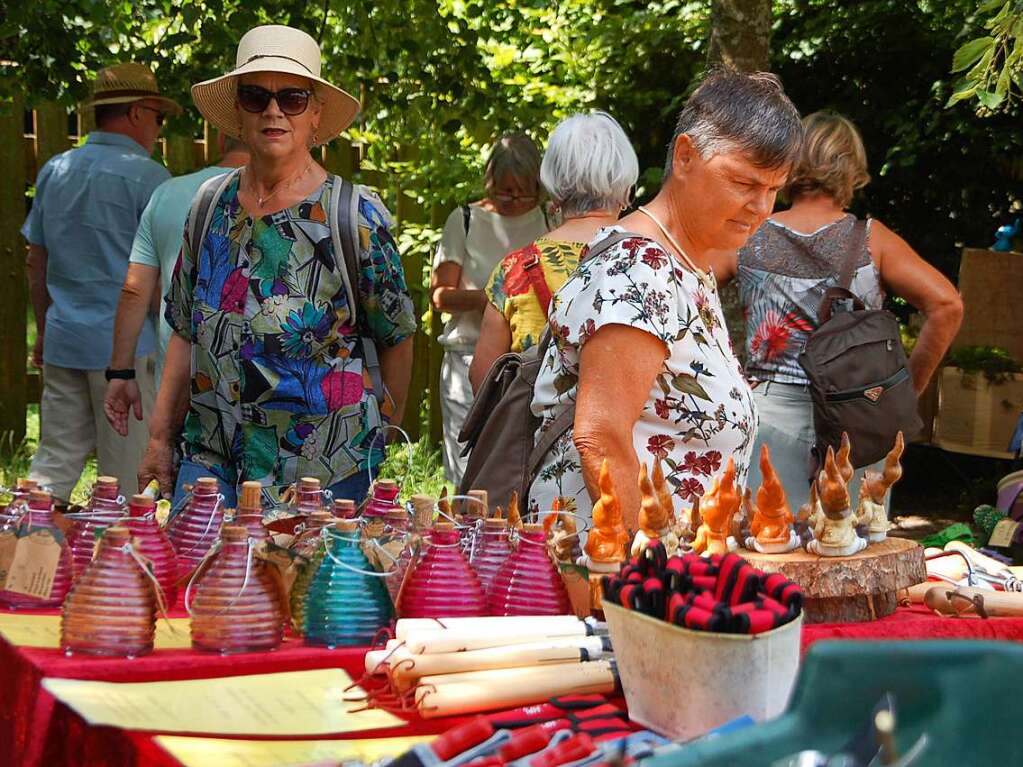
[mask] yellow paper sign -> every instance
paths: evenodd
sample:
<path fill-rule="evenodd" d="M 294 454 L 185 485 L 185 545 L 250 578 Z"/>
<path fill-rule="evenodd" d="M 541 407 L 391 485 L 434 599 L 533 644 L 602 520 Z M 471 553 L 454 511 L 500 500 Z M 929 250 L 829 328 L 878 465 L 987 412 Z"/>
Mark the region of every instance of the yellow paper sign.
<path fill-rule="evenodd" d="M 403 738 L 284 741 L 263 741 L 199 738 L 176 736 L 156 736 L 155 741 L 185 767 L 279 767 L 319 762 L 338 763 L 348 761 L 359 761 L 367 764 L 399 756 L 415 745 L 433 740 L 435 736 L 418 736 Z"/>
<path fill-rule="evenodd" d="M 235 735 L 286 736 L 323 735 L 400 726 L 405 722 L 389 713 L 379 710 L 354 711 L 364 705 L 343 700 L 351 680 L 342 669 L 331 668 L 303 671 L 179 681 L 136 683 L 114 683 L 48 678 L 41 682 L 44 688 L 91 724 L 170 733 L 183 732 Z"/>
<path fill-rule="evenodd" d="M 1011 519 L 1006 518 L 999 521 L 996 525 L 988 541 L 988 546 L 1003 547 L 1007 547 L 1012 544 L 1013 538 L 1020 523 Z"/>
<path fill-rule="evenodd" d="M 59 615 L 28 615 L 0 613 L 0 633 L 7 642 L 18 646 L 49 649 L 60 649 L 60 623 L 61 619 Z M 190 649 L 190 627 L 188 618 L 171 618 L 169 627 L 166 620 L 160 619 L 156 623 L 155 650 Z"/>
<path fill-rule="evenodd" d="M 59 564 L 62 548 L 49 530 L 36 530 L 25 536 L 18 538 L 13 559 L 10 566 L 4 588 L 8 591 L 42 599 L 50 598 L 55 575 Z"/>

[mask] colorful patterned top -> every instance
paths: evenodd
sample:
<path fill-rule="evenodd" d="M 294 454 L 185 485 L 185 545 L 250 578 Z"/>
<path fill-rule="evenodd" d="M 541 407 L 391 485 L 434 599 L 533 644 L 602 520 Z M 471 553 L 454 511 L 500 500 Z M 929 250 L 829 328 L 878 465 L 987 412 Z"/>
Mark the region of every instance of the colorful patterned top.
<path fill-rule="evenodd" d="M 508 321 L 512 338 L 510 351 L 521 352 L 537 343 L 547 323 L 546 310 L 537 294 L 533 281 L 537 276 L 545 282 L 551 295 L 560 289 L 578 265 L 585 243 L 538 238 L 534 243 L 506 255 L 493 272 L 486 287 L 487 298 Z M 530 270 L 538 270 L 537 275 L 531 275 Z"/>
<path fill-rule="evenodd" d="M 664 341 L 669 351 L 633 431 L 633 447 L 640 462 L 663 461 L 665 474 L 674 491 L 677 511 L 688 507 L 708 489 L 710 478 L 721 471 L 729 455 L 735 459 L 738 483 L 745 482 L 758 421 L 752 394 L 730 344 L 717 291 L 707 292 L 697 277 L 654 241 L 637 235 L 583 261 L 554 298 L 550 319 L 555 341 L 545 356 L 535 387 L 531 410 L 543 419 L 537 438 L 576 399 L 581 348 L 601 327 L 614 324 L 632 326 Z M 581 463 L 569 430 L 545 457 L 530 493 L 530 510 L 549 510 L 557 496 L 575 503 L 578 513 L 588 518 L 592 505 L 581 476 Z M 602 239 L 623 228 L 617 226 L 600 230 L 588 247 L 595 248 Z"/>
<path fill-rule="evenodd" d="M 809 381 L 798 359 L 809 334 L 818 327 L 818 308 L 826 290 L 837 285 L 843 259 L 847 256 L 856 218 L 849 214 L 806 235 L 770 219 L 753 234 L 738 254 L 738 287 L 746 318 L 747 354 L 746 374 L 753 380 L 806 385 Z M 870 256 L 868 246 L 871 227 L 868 219 L 862 251 L 856 255 L 856 267 L 850 288 L 869 309 L 880 309 L 885 299 L 879 274 Z"/>
<path fill-rule="evenodd" d="M 166 320 L 177 333 L 192 343 L 192 393 L 182 435 L 182 456 L 203 465 L 230 485 L 258 479 L 274 496 L 302 475 L 316 477 L 326 487 L 365 469 L 372 445 L 374 464 L 382 458 L 382 438 L 375 441 L 382 415 L 364 367 L 360 332 L 385 347 L 396 345 L 416 331 L 415 313 L 396 246 L 389 231 L 390 217 L 379 199 L 359 187 L 358 224 L 361 269 L 359 331 L 349 323 L 350 312 L 342 276 L 344 259 L 334 252 L 329 226 L 331 175 L 320 188 L 292 207 L 253 220 L 239 203 L 237 177 L 219 198 L 198 259 L 185 239 L 167 298 Z"/>

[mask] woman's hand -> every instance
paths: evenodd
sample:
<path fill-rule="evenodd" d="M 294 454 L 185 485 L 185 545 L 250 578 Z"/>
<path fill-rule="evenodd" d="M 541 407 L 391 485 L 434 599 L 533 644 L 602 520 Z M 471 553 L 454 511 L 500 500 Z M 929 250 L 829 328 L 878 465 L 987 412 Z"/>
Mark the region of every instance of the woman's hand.
<path fill-rule="evenodd" d="M 664 342 L 647 332 L 629 326 L 613 324 L 602 327 L 583 345 L 580 354 L 580 372 L 573 439 L 581 457 L 583 477 L 591 498 L 595 503 L 600 495 L 597 482 L 602 461 L 607 458 L 612 478 L 624 511 L 626 528 L 633 531 L 637 529 L 640 500 L 638 486 L 639 460 L 633 446 L 634 427 L 649 399 L 657 376 L 669 352 Z"/>
<path fill-rule="evenodd" d="M 961 298 L 956 288 L 935 268 L 922 259 L 904 240 L 875 218 L 871 223 L 869 248 L 874 261 L 878 268 L 885 288 L 905 300 L 924 314 L 925 321 L 909 361 L 909 368 L 913 381 L 914 388 L 918 395 L 924 391 L 955 337 L 962 321 L 963 307 Z"/>
<path fill-rule="evenodd" d="M 137 381 L 133 379 L 129 380 L 114 379 L 108 382 L 103 405 L 105 415 L 108 422 L 115 431 L 123 437 L 128 436 L 128 424 L 129 412 L 133 412 L 136 421 L 142 421 L 143 413 L 141 396 Z"/>
<path fill-rule="evenodd" d="M 175 481 L 174 462 L 174 452 L 172 444 L 166 440 L 151 438 L 139 466 L 137 475 L 140 492 L 153 480 L 158 481 L 162 498 L 171 498 L 173 494 Z"/>
<path fill-rule="evenodd" d="M 484 290 L 459 288 L 462 270 L 461 265 L 453 262 L 442 262 L 435 267 L 431 276 L 430 294 L 432 303 L 435 308 L 444 312 L 478 311 L 482 313 L 488 302 Z"/>

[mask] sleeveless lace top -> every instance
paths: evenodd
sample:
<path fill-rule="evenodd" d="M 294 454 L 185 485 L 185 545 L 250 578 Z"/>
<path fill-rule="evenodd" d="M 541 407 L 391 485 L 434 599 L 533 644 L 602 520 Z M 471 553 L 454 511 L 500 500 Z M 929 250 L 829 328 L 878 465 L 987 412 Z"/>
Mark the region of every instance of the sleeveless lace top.
<path fill-rule="evenodd" d="M 820 303 L 826 290 L 837 285 L 840 269 L 849 249 L 856 217 L 851 214 L 807 234 L 797 232 L 769 218 L 738 253 L 738 287 L 746 318 L 747 376 L 752 380 L 797 384 L 807 384 L 808 380 L 798 360 L 808 335 L 818 327 L 817 316 Z M 869 219 L 861 253 L 856 254 L 856 267 L 850 288 L 870 310 L 882 308 L 884 296 L 879 274 L 868 252 L 871 228 Z"/>

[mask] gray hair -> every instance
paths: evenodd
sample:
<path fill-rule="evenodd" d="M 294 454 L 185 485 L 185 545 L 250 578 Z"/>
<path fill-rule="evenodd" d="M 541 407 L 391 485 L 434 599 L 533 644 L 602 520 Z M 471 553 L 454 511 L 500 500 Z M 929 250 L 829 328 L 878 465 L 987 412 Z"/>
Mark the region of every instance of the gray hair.
<path fill-rule="evenodd" d="M 485 166 L 485 187 L 489 192 L 502 178 L 510 177 L 528 183 L 538 184 L 541 159 L 540 152 L 533 140 L 523 133 L 505 134 L 495 142 Z"/>
<path fill-rule="evenodd" d="M 688 135 L 703 159 L 707 159 L 715 154 L 731 151 L 740 151 L 756 165 L 770 170 L 794 164 L 799 155 L 803 134 L 799 112 L 784 92 L 781 82 L 775 75 L 766 72 L 744 73 L 721 69 L 710 73 L 688 99 L 679 115 L 674 133 L 668 147 L 665 169 L 665 177 L 671 174 L 674 150 L 679 136 Z"/>
<path fill-rule="evenodd" d="M 588 114 L 573 115 L 559 123 L 550 136 L 547 149 L 540 168 L 541 183 L 566 218 L 596 210 L 624 207 L 628 205 L 632 188 L 638 179 L 639 169 L 637 156 L 627 136 L 617 121 L 607 113 L 598 111 Z"/>

